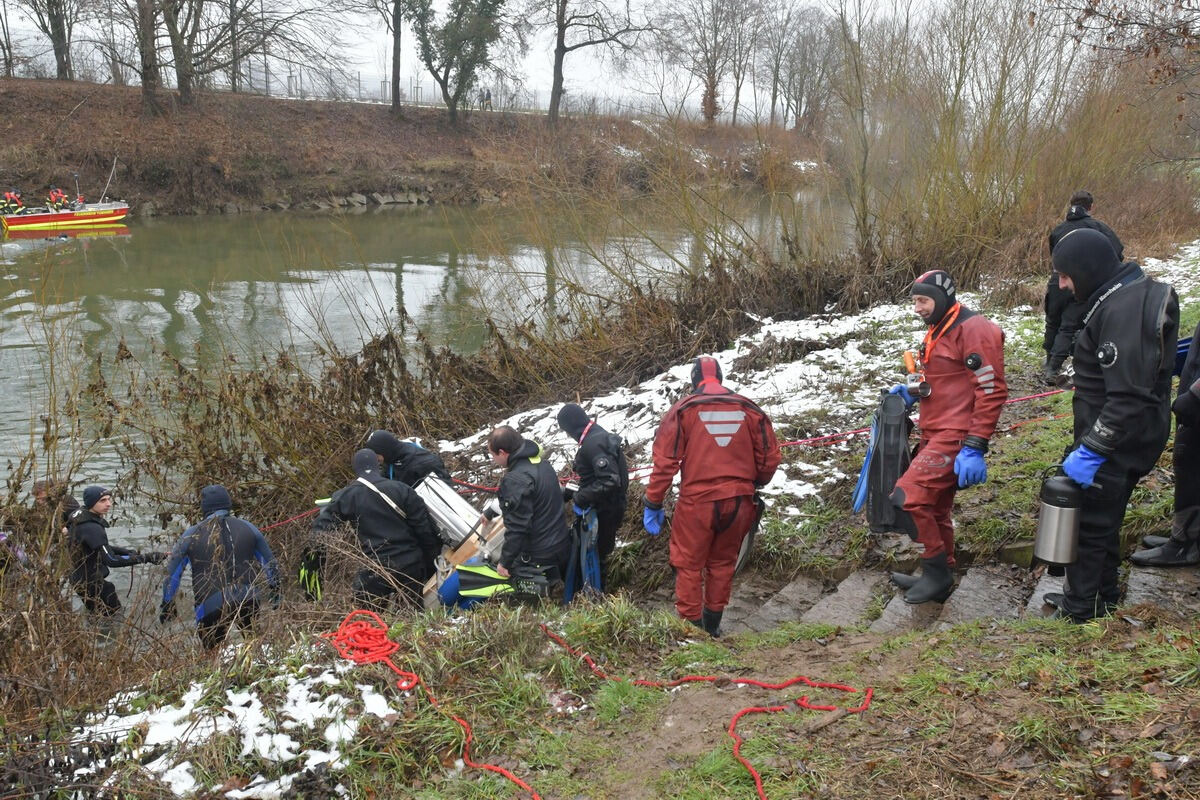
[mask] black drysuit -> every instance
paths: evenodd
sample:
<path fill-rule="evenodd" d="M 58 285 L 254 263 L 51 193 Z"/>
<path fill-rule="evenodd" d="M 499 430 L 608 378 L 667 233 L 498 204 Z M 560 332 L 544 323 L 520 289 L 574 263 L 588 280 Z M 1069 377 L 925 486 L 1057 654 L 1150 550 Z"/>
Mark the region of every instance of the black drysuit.
<path fill-rule="evenodd" d="M 1173 455 L 1173 465 L 1175 480 L 1174 505 L 1174 518 L 1170 538 L 1181 544 L 1186 544 L 1195 547 L 1200 541 L 1200 425 L 1185 423 L 1181 418 L 1176 425 Z M 1200 396 L 1200 323 L 1192 336 L 1191 345 L 1180 376 L 1179 395 L 1190 391 Z"/>
<path fill-rule="evenodd" d="M 1047 367 L 1055 372 L 1060 370 L 1067 357 L 1071 355 L 1073 342 L 1081 319 L 1086 310 L 1083 303 L 1076 301 L 1071 292 L 1058 287 L 1057 275 L 1052 272 L 1047 287 L 1044 302 L 1046 318 L 1043 348 L 1047 355 Z M 1118 261 L 1123 261 L 1123 245 L 1113 230 L 1104 223 L 1090 216 L 1088 210 L 1077 205 L 1070 208 L 1064 221 L 1055 227 L 1049 235 L 1049 246 L 1051 253 L 1065 234 L 1072 230 L 1087 228 L 1099 231 L 1110 241 Z"/>
<path fill-rule="evenodd" d="M 356 471 L 359 477 L 332 496 L 312 525 L 315 532 L 329 531 L 345 521 L 354 524 L 362 552 L 377 563 L 383 570 L 364 569 L 357 574 L 354 584 L 355 599 L 376 608 L 399 587 L 402 599 L 410 604 L 419 605 L 423 584 L 433 573 L 433 562 L 442 546 L 423 500 L 406 484 L 381 477 L 377 472 L 358 463 L 356 454 Z M 395 509 L 380 494 L 389 498 Z"/>
<path fill-rule="evenodd" d="M 597 549 L 602 568 L 602 584 L 607 587 L 607 561 L 615 547 L 615 535 L 626 513 L 629 480 L 627 463 L 622 447 L 622 439 L 591 422 L 582 432 L 567 431 L 573 435 L 583 435 L 572 467 L 578 476 L 578 489 L 570 499 L 581 508 L 595 510 L 597 517 Z"/>
<path fill-rule="evenodd" d="M 1068 569 L 1062 609 L 1078 621 L 1105 614 L 1119 603 L 1118 568 L 1120 557 L 1120 530 L 1131 493 L 1138 480 L 1153 468 L 1168 439 L 1170 422 L 1169 397 L 1179 322 L 1178 298 L 1171 286 L 1148 279 L 1136 263 L 1119 264 L 1111 254 L 1081 253 L 1073 265 L 1061 271 L 1074 277 L 1077 294 L 1087 290 L 1086 310 L 1074 345 L 1075 387 L 1073 402 L 1075 446 L 1082 445 L 1105 458 L 1090 488 L 1085 489 L 1081 507 L 1078 558 Z M 1093 236 L 1091 247 L 1096 242 L 1106 247 L 1104 240 Z"/>
<path fill-rule="evenodd" d="M 508 457 L 508 470 L 500 482 L 499 497 L 505 525 L 505 539 L 499 562 L 509 570 L 524 564 L 557 568 L 559 578 L 565 575 L 569 554 L 570 541 L 566 523 L 562 492 L 555 470 L 541 455 L 541 448 L 534 442 L 523 439 L 519 448 Z"/>
<path fill-rule="evenodd" d="M 413 443 L 403 441 L 388 431 L 380 430 L 372 433 L 367 439 L 366 446 L 384 459 L 383 467 L 380 471 L 382 477 L 400 482 L 414 488 L 428 474 L 433 474 L 450 484 L 453 480 L 440 456 Z"/>
<path fill-rule="evenodd" d="M 69 579 L 88 610 L 112 617 L 122 609 L 114 584 L 106 580 L 112 567 L 129 567 L 149 562 L 153 559 L 133 550 L 111 544 L 108 540 L 106 529 L 110 524 L 107 520 L 88 509 L 78 508 L 69 515 L 69 540 L 72 554 L 73 566 Z"/>

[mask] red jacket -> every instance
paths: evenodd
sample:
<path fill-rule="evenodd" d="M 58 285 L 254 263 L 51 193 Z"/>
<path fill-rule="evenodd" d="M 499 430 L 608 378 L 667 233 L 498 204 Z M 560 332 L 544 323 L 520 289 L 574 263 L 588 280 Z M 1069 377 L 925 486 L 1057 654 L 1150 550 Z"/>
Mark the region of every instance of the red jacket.
<path fill-rule="evenodd" d="M 1007 396 L 1007 388 L 1004 376 L 1003 332 L 995 323 L 963 307 L 955 324 L 933 345 L 931 361 L 923 365 L 926 381 L 930 384 L 931 394 L 920 401 L 920 425 L 922 438 L 944 437 L 961 439 L 967 436 L 977 436 L 987 440 L 991 438 Z"/>
<path fill-rule="evenodd" d="M 653 469 L 645 497 L 649 504 L 661 505 L 676 473 L 683 469 L 679 495 L 693 501 L 712 501 L 753 494 L 757 488 L 769 482 L 782 459 L 770 419 L 756 404 L 713 381 L 705 381 L 697 392 L 679 401 L 668 410 L 657 431 L 653 448 Z"/>

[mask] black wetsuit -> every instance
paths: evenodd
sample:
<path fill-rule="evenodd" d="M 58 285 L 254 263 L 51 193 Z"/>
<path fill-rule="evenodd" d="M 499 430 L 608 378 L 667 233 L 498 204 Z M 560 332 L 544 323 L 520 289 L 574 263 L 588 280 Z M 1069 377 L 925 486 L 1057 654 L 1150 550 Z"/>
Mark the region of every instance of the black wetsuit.
<path fill-rule="evenodd" d="M 264 570 L 267 584 L 277 593 L 279 585 L 278 564 L 262 533 L 251 523 L 233 516 L 226 510 L 220 510 L 186 530 L 172 550 L 167 565 L 168 577 L 163 588 L 163 605 L 169 604 L 177 592 L 185 568 L 191 564 L 195 614 L 199 635 L 204 646 L 210 649 L 223 641 L 234 619 L 243 628 L 249 625 L 261 602 L 260 589 Z"/>
<path fill-rule="evenodd" d="M 603 585 L 607 586 L 607 561 L 615 547 L 615 535 L 626 513 L 629 480 L 627 464 L 620 437 L 605 430 L 592 422 L 584 431 L 572 466 L 579 477 L 579 487 L 572 498 L 575 504 L 584 509 L 591 508 L 596 511 L 598 534 L 597 548 L 602 567 Z"/>
<path fill-rule="evenodd" d="M 1059 288 L 1057 274 L 1052 271 L 1047 285 L 1044 303 L 1046 318 L 1043 348 L 1047 356 L 1047 368 L 1057 373 L 1072 351 L 1073 341 L 1085 310 L 1084 304 L 1076 301 L 1071 291 Z M 1048 237 L 1051 253 L 1060 239 L 1068 232 L 1080 228 L 1089 228 L 1099 231 L 1107 237 L 1115 250 L 1118 260 L 1123 260 L 1123 245 L 1113 230 L 1104 223 L 1092 217 L 1084 207 L 1076 205 L 1070 208 L 1065 220 L 1054 228 Z"/>
<path fill-rule="evenodd" d="M 107 535 L 108 521 L 88 509 L 78 508 L 69 515 L 69 540 L 72 552 L 73 564 L 70 580 L 88 611 L 113 616 L 121 610 L 121 605 L 114 585 L 106 579 L 112 567 L 128 567 L 150 562 L 149 558 L 133 550 L 110 544 Z"/>

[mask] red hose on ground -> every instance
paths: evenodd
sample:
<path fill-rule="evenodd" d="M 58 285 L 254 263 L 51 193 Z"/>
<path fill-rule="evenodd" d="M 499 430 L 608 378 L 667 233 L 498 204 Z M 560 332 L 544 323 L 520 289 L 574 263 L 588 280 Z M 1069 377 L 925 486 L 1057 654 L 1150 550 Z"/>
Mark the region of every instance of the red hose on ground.
<path fill-rule="evenodd" d="M 358 664 L 383 663 L 401 678 L 395 683 L 400 690 L 407 691 L 420 687 L 431 705 L 440 712 L 451 718 L 463 730 L 465 738 L 462 751 L 463 763 L 472 768 L 485 770 L 501 775 L 526 792 L 535 800 L 541 800 L 540 796 L 525 782 L 503 767 L 473 761 L 470 755 L 470 746 L 473 739 L 472 727 L 465 720 L 442 708 L 439 702 L 417 674 L 400 668 L 391 660 L 391 656 L 400 646 L 387 637 L 388 629 L 377 613 L 368 610 L 358 609 L 349 613 L 335 632 L 322 634 L 322 638 L 328 640 L 341 656 Z"/>
<path fill-rule="evenodd" d="M 640 679 L 631 681 L 605 673 L 587 653 L 572 647 L 545 624 L 540 624 L 541 629 L 553 641 L 570 654 L 584 661 L 591 671 L 600 678 L 617 682 L 627 682 L 633 685 L 654 688 L 671 688 L 690 683 L 715 683 L 724 679 L 718 676 L 687 675 L 671 681 L 655 681 Z M 736 731 L 737 723 L 745 716 L 756 713 L 777 713 L 791 708 L 791 704 L 776 706 L 755 706 L 741 709 L 731 719 L 727 732 L 734 742 L 733 755 L 741 763 L 754 779 L 759 800 L 767 800 L 761 776 L 749 761 L 741 754 L 742 738 Z M 859 689 L 843 684 L 814 681 L 804 675 L 798 675 L 779 683 L 770 683 L 748 678 L 728 679 L 731 684 L 752 686 L 770 690 L 781 690 L 800 683 L 810 687 L 858 694 Z M 819 705 L 810 703 L 807 694 L 793 701 L 794 705 L 808 710 L 827 711 L 844 710 L 847 714 L 864 712 L 870 705 L 873 698 L 873 687 L 868 687 L 863 692 L 863 702 L 852 708 L 843 708 L 831 705 Z"/>

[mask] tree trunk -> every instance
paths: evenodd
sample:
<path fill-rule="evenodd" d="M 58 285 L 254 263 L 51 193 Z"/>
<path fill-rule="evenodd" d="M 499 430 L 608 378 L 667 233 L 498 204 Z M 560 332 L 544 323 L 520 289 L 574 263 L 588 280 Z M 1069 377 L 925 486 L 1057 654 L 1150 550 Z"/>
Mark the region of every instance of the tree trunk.
<path fill-rule="evenodd" d="M 548 120 L 552 126 L 557 125 L 564 84 L 564 64 L 566 52 L 566 20 L 567 0 L 556 0 L 556 37 L 554 55 L 552 86 L 549 105 Z"/>
<path fill-rule="evenodd" d="M 47 4 L 46 11 L 50 37 L 56 63 L 57 79 L 70 81 L 74 79 L 71 58 L 67 19 L 65 10 L 60 2 L 53 0 Z"/>
<path fill-rule="evenodd" d="M 401 28 L 403 16 L 402 0 L 393 0 L 391 17 L 392 41 L 391 86 L 391 108 L 398 112 L 401 107 L 401 90 L 400 85 L 401 63 L 401 47 L 402 43 Z"/>
<path fill-rule="evenodd" d="M 701 107 L 703 118 L 706 123 L 712 125 L 719 110 L 717 100 L 718 95 L 717 78 L 715 73 L 709 72 L 705 77 Z"/>
<path fill-rule="evenodd" d="M 140 67 L 141 92 L 144 114 L 157 116 L 163 114 L 164 110 L 159 100 L 157 92 L 161 85 L 161 70 L 159 65 L 155 39 L 156 25 L 155 0 L 136 0 L 136 20 Z"/>
<path fill-rule="evenodd" d="M 163 15 L 171 45 L 175 68 L 180 105 L 187 106 L 193 103 L 193 86 L 195 75 L 191 52 L 179 26 L 178 17 L 178 9 L 170 3 L 165 3 L 163 9 Z"/>
<path fill-rule="evenodd" d="M 231 92 L 236 93 L 240 91 L 241 85 L 240 77 L 241 59 L 239 44 L 239 33 L 237 27 L 237 0 L 228 0 L 231 53 L 230 74 L 230 86 Z"/>

